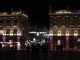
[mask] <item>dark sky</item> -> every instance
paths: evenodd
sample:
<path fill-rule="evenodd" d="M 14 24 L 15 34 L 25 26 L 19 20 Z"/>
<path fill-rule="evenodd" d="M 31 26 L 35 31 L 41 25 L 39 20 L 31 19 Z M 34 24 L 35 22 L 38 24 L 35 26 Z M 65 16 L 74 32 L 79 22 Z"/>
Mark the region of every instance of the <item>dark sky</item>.
<path fill-rule="evenodd" d="M 11 11 L 11 8 L 13 8 L 13 10 L 19 10 L 20 7 L 22 11 L 23 10 L 27 12 L 28 12 L 29 20 L 29 21 L 34 22 L 34 23 L 39 25 L 39 27 L 46 26 L 48 29 L 49 27 L 49 18 L 48 14 L 49 10 L 49 6 L 52 6 L 52 9 L 56 10 L 60 8 L 58 7 L 61 7 L 61 9 L 66 9 L 67 5 L 69 8 L 70 9 L 75 9 L 75 5 L 77 8 L 78 9 L 80 9 L 79 5 L 80 6 L 79 0 L 44 0 L 46 1 L 42 0 L 32 0 L 34 1 L 30 0 L 0 0 L 0 11 L 4 11 L 5 8 L 7 12 L 8 11 Z"/>

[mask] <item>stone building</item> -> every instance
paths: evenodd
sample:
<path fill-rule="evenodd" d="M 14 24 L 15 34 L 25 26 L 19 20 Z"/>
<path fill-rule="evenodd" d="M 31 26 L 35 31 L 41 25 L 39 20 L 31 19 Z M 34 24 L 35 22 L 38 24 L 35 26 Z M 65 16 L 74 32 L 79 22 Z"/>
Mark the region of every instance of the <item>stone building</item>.
<path fill-rule="evenodd" d="M 0 12 L 0 44 L 1 42 L 3 47 L 9 46 L 14 47 L 12 46 L 17 45 L 17 48 L 18 50 L 25 47 L 25 42 L 28 38 L 28 16 L 21 11 L 14 11 L 10 12 Z"/>
<path fill-rule="evenodd" d="M 56 49 L 56 45 L 58 44 L 61 45 L 62 44 L 63 45 L 63 49 L 77 49 L 75 48 L 80 49 L 80 42 L 79 44 L 80 38 L 79 40 L 80 36 L 80 10 L 52 10 L 50 6 L 49 14 L 48 12 L 49 16 L 50 24 L 49 22 L 50 26 L 49 30 L 50 40 L 50 46 L 52 50 L 54 46 L 55 50 Z"/>

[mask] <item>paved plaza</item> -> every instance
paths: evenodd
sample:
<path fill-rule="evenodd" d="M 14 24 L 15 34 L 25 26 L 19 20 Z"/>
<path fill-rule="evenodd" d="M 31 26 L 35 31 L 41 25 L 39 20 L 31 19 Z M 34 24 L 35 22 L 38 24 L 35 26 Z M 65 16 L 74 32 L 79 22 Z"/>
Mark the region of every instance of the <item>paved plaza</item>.
<path fill-rule="evenodd" d="M 32 55 L 30 51 L 29 55 L 26 50 L 10 51 L 12 50 L 2 50 L 4 51 L 0 51 L 0 60 L 80 60 L 80 51 L 66 51 L 64 50 L 63 52 L 59 53 L 55 52 L 57 51 L 50 50 L 49 52 L 49 49 L 47 55 L 43 55 L 42 51 L 38 52 L 40 53 L 36 55 L 37 54 Z"/>

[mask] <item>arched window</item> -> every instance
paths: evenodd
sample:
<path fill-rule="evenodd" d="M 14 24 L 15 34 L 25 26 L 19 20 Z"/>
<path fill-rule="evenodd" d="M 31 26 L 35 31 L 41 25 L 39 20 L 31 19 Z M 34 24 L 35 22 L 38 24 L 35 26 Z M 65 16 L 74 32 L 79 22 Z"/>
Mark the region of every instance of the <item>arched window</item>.
<path fill-rule="evenodd" d="M 70 25 L 69 28 L 74 28 L 74 25 Z"/>
<path fill-rule="evenodd" d="M 54 23 L 56 23 L 56 18 L 54 18 Z"/>
<path fill-rule="evenodd" d="M 67 27 L 64 25 L 62 25 L 61 28 L 64 29 Z"/>
<path fill-rule="evenodd" d="M 65 23 L 65 18 L 62 18 L 62 23 Z"/>
<path fill-rule="evenodd" d="M 7 26 L 6 29 L 6 34 L 10 34 L 10 26 Z"/>
<path fill-rule="evenodd" d="M 58 27 L 59 26 L 55 25 L 54 24 L 53 29 L 57 29 Z"/>
<path fill-rule="evenodd" d="M 54 35 L 56 35 L 58 30 L 58 26 L 56 25 L 53 26 L 53 31 Z"/>
<path fill-rule="evenodd" d="M 17 26 L 13 26 L 13 33 L 16 34 L 17 34 Z"/>

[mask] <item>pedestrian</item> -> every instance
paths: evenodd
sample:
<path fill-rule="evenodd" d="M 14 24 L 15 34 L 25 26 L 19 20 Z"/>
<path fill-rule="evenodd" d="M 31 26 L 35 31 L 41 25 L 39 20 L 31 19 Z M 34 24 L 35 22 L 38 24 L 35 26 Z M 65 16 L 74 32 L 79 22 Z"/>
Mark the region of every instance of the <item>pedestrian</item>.
<path fill-rule="evenodd" d="M 39 49 L 39 47 L 36 43 L 35 52 L 36 57 L 38 57 Z"/>
<path fill-rule="evenodd" d="M 26 48 L 27 50 L 28 55 L 30 52 L 30 48 L 29 43 Z"/>
<path fill-rule="evenodd" d="M 35 49 L 35 47 L 33 43 L 31 46 L 32 54 L 33 55 L 34 55 Z"/>
<path fill-rule="evenodd" d="M 60 52 L 62 55 L 63 46 L 61 43 L 60 48 Z"/>
<path fill-rule="evenodd" d="M 43 55 L 45 55 L 46 57 L 48 50 L 47 52 L 48 46 L 45 44 L 43 44 L 42 47 Z"/>

